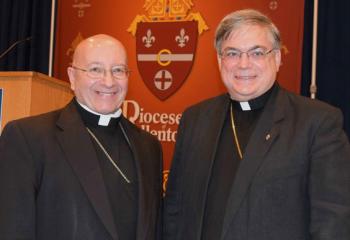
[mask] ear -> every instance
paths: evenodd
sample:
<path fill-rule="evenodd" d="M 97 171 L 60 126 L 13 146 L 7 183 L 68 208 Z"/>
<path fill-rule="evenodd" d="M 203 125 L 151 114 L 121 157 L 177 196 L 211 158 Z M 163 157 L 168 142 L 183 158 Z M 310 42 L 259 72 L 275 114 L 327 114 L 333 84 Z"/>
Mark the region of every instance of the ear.
<path fill-rule="evenodd" d="M 219 54 L 217 54 L 217 58 L 219 70 L 221 71 L 222 63 L 222 59 Z"/>
<path fill-rule="evenodd" d="M 274 54 L 275 62 L 277 71 L 277 73 L 281 64 L 281 50 L 279 49 L 277 50 L 275 50 L 275 56 Z"/>
<path fill-rule="evenodd" d="M 71 90 L 72 89 L 74 92 L 75 88 L 75 78 L 74 69 L 72 67 L 68 67 L 67 69 L 67 73 L 69 78 Z"/>

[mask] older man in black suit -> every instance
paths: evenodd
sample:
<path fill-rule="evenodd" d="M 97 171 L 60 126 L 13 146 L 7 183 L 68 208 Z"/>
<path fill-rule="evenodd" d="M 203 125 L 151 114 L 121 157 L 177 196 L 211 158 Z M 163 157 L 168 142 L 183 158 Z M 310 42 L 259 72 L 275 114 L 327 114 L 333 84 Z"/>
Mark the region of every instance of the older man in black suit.
<path fill-rule="evenodd" d="M 342 128 L 342 115 L 339 110 L 324 103 L 299 96 L 282 89 L 276 82 L 276 76 L 281 63 L 280 36 L 276 26 L 266 16 L 255 10 L 241 10 L 224 17 L 217 30 L 215 43 L 221 77 L 229 93 L 208 100 L 191 107 L 184 112 L 180 125 L 165 198 L 164 240 L 218 240 L 346 240 L 350 239 L 350 148 L 348 140 Z"/>
<path fill-rule="evenodd" d="M 119 41 L 108 35 L 96 35 L 82 41 L 75 50 L 72 66 L 68 68 L 69 80 L 76 97 L 66 107 L 60 110 L 11 122 L 4 128 L 0 141 L 0 240 L 24 239 L 49 240 L 132 240 L 136 239 L 151 240 L 155 239 L 160 215 L 162 160 L 160 144 L 154 137 L 136 127 L 121 115 L 120 107 L 127 92 L 129 71 L 125 49 Z"/>

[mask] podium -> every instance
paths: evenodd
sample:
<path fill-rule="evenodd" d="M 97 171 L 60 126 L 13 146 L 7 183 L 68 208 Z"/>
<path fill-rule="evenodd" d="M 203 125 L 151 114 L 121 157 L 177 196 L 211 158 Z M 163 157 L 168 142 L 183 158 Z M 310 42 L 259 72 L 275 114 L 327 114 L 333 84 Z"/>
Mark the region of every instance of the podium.
<path fill-rule="evenodd" d="M 16 119 L 39 114 L 60 108 L 66 105 L 73 97 L 73 92 L 71 91 L 69 83 L 59 80 L 37 72 L 0 72 L 0 90 L 2 93 L 2 99 L 0 99 L 0 111 L 0 133 L 8 121 Z"/>

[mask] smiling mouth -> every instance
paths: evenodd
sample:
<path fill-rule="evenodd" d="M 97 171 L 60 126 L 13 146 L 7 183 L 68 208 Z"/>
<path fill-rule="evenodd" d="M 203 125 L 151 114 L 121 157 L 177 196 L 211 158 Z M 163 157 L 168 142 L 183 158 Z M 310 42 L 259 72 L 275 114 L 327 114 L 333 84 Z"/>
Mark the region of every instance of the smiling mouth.
<path fill-rule="evenodd" d="M 117 92 L 109 92 L 95 91 L 97 94 L 102 95 L 108 96 L 112 96 L 117 94 Z"/>
<path fill-rule="evenodd" d="M 254 78 L 257 76 L 253 75 L 255 76 L 236 76 L 236 79 L 247 80 L 249 80 Z"/>

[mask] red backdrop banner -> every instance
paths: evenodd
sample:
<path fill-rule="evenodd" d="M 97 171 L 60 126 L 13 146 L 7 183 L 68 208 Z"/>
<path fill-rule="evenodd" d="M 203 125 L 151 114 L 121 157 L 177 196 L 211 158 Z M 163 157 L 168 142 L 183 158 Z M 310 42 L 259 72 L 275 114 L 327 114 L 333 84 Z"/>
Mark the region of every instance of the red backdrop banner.
<path fill-rule="evenodd" d="M 163 146 L 165 175 L 170 166 L 178 125 L 182 112 L 186 107 L 202 100 L 219 94 L 225 91 L 218 72 L 216 54 L 213 43 L 216 26 L 225 15 L 235 10 L 246 8 L 252 8 L 260 10 L 272 19 L 280 30 L 283 42 L 282 57 L 283 63 L 279 71 L 278 81 L 282 86 L 298 94 L 300 87 L 304 13 L 304 0 L 287 1 L 277 0 L 208 0 L 136 0 L 132 1 L 110 0 L 67 0 L 58 2 L 54 67 L 54 76 L 68 82 L 66 70 L 71 61 L 75 47 L 81 40 L 94 34 L 103 33 L 111 35 L 120 40 L 126 47 L 129 58 L 129 66 L 132 71 L 129 80 L 129 90 L 126 101 L 123 105 L 123 114 L 134 123 L 158 137 Z"/>

